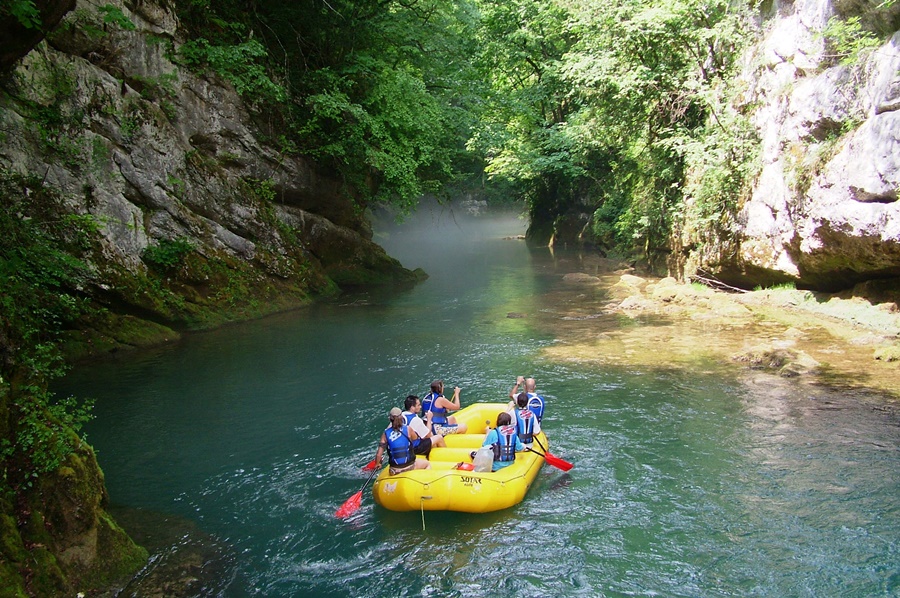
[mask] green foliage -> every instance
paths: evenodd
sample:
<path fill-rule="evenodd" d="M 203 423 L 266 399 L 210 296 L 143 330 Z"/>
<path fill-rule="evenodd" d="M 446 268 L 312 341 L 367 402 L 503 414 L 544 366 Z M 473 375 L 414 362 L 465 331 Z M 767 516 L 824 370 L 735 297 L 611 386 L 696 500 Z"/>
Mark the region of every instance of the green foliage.
<path fill-rule="evenodd" d="M 277 194 L 275 188 L 275 182 L 271 179 L 257 179 L 248 177 L 243 181 L 248 185 L 249 191 L 262 201 L 271 202 L 275 200 Z"/>
<path fill-rule="evenodd" d="M 95 172 L 101 172 L 112 156 L 111 150 L 104 138 L 97 136 L 91 140 L 91 162 Z"/>
<path fill-rule="evenodd" d="M 592 234 L 602 247 L 664 254 L 674 226 L 688 219 L 694 229 L 729 221 L 738 204 L 748 174 L 753 170 L 752 136 L 745 120 L 718 89 L 729 75 L 752 22 L 749 14 L 730 2 L 711 0 L 689 0 L 638 2 L 630 0 L 531 3 L 519 0 L 503 3 L 482 2 L 483 68 L 492 75 L 495 92 L 468 147 L 485 155 L 489 175 L 513 181 L 528 200 L 533 222 L 593 206 Z"/>
<path fill-rule="evenodd" d="M 269 53 L 262 44 L 253 39 L 234 45 L 216 45 L 203 38 L 186 42 L 180 49 L 179 56 L 183 63 L 192 68 L 209 68 L 234 85 L 237 92 L 251 102 L 284 102 L 287 98 L 287 91 L 271 78 L 265 63 Z"/>
<path fill-rule="evenodd" d="M 28 29 L 39 29 L 42 24 L 39 11 L 36 6 L 33 0 L 4 0 L 0 9 L 0 14 L 14 16 L 22 26 Z"/>
<path fill-rule="evenodd" d="M 859 15 L 843 19 L 837 16 L 830 19 L 821 34 L 826 40 L 831 55 L 842 64 L 854 64 L 858 62 L 861 56 L 879 46 L 882 41 L 870 31 L 864 30 Z"/>
<path fill-rule="evenodd" d="M 71 169 L 76 170 L 81 169 L 87 149 L 83 135 L 86 127 L 87 117 L 84 108 L 72 104 L 70 100 L 75 91 L 76 81 L 65 69 L 45 63 L 46 76 L 39 78 L 39 83 L 35 91 L 43 97 L 41 101 L 22 99 L 20 104 L 45 151 Z"/>
<path fill-rule="evenodd" d="M 3 473 L 5 483 L 29 489 L 42 475 L 56 471 L 75 450 L 83 439 L 77 436 L 83 425 L 92 419 L 93 401 L 79 401 L 73 396 L 55 402 L 53 396 L 39 385 L 23 386 L 13 401 L 13 416 L 16 420 L 15 433 L 11 440 L 5 437 L 0 443 L 0 459 L 6 463 Z M 26 464 L 23 470 L 18 462 L 23 456 Z"/>
<path fill-rule="evenodd" d="M 793 282 L 786 282 L 784 283 L 778 284 L 768 287 L 755 286 L 754 291 L 768 290 L 775 291 L 796 291 L 796 284 Z"/>
<path fill-rule="evenodd" d="M 47 389 L 48 381 L 62 374 L 64 368 L 57 345 L 59 334 L 90 310 L 80 290 L 91 280 L 92 273 L 81 257 L 87 254 L 96 243 L 97 223 L 88 215 L 69 215 L 60 197 L 36 178 L 0 172 L 0 196 L 6 208 L 0 212 L 0 405 L 7 408 L 9 427 L 0 446 L 0 462 L 6 487 L 28 486 L 41 475 L 54 470 L 80 442 L 74 431 L 89 417 L 90 407 L 68 399 L 56 403 Z"/>
<path fill-rule="evenodd" d="M 734 90 L 723 91 L 724 85 L 709 89 L 703 96 L 711 115 L 697 135 L 685 140 L 682 147 L 687 171 L 684 186 L 684 200 L 681 216 L 682 225 L 692 233 L 692 241 L 700 245 L 727 240 L 732 233 L 741 204 L 758 172 L 759 141 L 754 127 L 747 117 L 735 108 Z"/>
<path fill-rule="evenodd" d="M 310 155 L 351 185 L 361 207 L 372 201 L 392 203 L 409 210 L 423 193 L 436 193 L 459 173 L 460 164 L 474 161 L 464 148 L 474 119 L 473 110 L 480 102 L 487 83 L 472 63 L 477 14 L 471 1 L 420 0 L 416 2 L 332 0 L 328 5 L 260 0 L 251 14 L 238 0 L 211 3 L 204 0 L 182 0 L 177 4 L 180 18 L 196 39 L 181 50 L 185 64 L 210 66 L 232 80 L 249 78 L 250 70 L 235 77 L 234 70 L 256 63 L 284 92 L 267 98 L 279 108 L 265 113 L 272 129 L 286 132 L 273 140 L 285 153 Z M 236 87 L 253 89 L 253 85 L 235 82 Z M 265 48 L 265 55 L 252 49 Z"/>
<path fill-rule="evenodd" d="M 152 101 L 157 102 L 174 97 L 177 93 L 176 86 L 178 79 L 177 73 L 165 73 L 157 77 L 133 76 L 133 86 L 139 89 L 142 98 Z"/>
<path fill-rule="evenodd" d="M 128 102 L 125 107 L 124 112 L 119 117 L 119 130 L 124 141 L 129 143 L 134 141 L 143 123 L 144 118 L 139 105 L 134 102 Z"/>
<path fill-rule="evenodd" d="M 172 240 L 164 239 L 160 239 L 156 245 L 151 245 L 145 248 L 142 254 L 142 259 L 151 269 L 164 274 L 171 273 L 179 269 L 183 264 L 186 257 L 196 249 L 191 242 L 184 238 L 180 237 Z"/>
<path fill-rule="evenodd" d="M 72 17 L 66 21 L 64 26 L 69 29 L 77 29 L 91 39 L 100 39 L 109 35 L 110 30 L 136 31 L 136 26 L 123 12 L 120 7 L 110 4 L 98 6 L 95 10 L 88 8 L 80 8 L 75 10 Z"/>
<path fill-rule="evenodd" d="M 119 7 L 110 4 L 106 4 L 99 7 L 98 9 L 103 18 L 103 23 L 113 25 L 123 30 L 130 31 L 136 30 L 136 26 L 122 11 Z"/>
<path fill-rule="evenodd" d="M 879 39 L 888 40 L 900 27 L 900 4 L 894 0 L 833 0 L 833 6 L 836 17 L 842 20 L 847 20 L 853 17 L 858 17 L 862 29 L 873 34 Z"/>
<path fill-rule="evenodd" d="M 0 191 L 5 207 L 0 216 L 0 270 L 4 324 L 13 325 L 21 342 L 13 356 L 16 362 L 41 361 L 30 353 L 41 349 L 64 323 L 72 320 L 82 312 L 83 301 L 76 292 L 91 278 L 90 270 L 78 256 L 84 253 L 94 238 L 97 223 L 89 216 L 67 214 L 61 199 L 34 177 L 25 177 L 0 171 Z"/>

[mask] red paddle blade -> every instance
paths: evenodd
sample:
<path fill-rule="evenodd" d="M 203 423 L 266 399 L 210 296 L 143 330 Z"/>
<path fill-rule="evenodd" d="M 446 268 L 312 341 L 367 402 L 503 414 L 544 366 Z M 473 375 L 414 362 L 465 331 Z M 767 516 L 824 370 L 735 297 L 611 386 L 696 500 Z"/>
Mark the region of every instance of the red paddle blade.
<path fill-rule="evenodd" d="M 339 518 L 346 518 L 358 511 L 361 505 L 362 493 L 362 489 L 353 495 L 343 503 L 339 509 L 335 512 L 335 516 Z"/>
<path fill-rule="evenodd" d="M 563 471 L 567 471 L 571 470 L 575 466 L 569 462 L 555 456 L 548 452 L 545 455 L 545 459 L 547 463 Z"/>
<path fill-rule="evenodd" d="M 378 463 L 373 459 L 363 467 L 364 470 L 369 471 L 376 469 L 378 467 Z"/>

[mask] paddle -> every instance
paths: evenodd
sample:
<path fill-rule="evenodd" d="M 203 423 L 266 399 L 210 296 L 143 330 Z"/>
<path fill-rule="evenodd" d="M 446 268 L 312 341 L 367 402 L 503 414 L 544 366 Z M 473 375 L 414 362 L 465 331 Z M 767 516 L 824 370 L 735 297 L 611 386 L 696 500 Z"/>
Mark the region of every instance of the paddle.
<path fill-rule="evenodd" d="M 378 468 L 379 465 L 374 458 L 371 461 L 366 464 L 363 468 L 363 470 L 368 471 L 370 471 Z"/>
<path fill-rule="evenodd" d="M 362 494 L 366 487 L 374 477 L 378 471 L 377 466 L 376 466 L 360 490 L 353 495 L 344 502 L 339 509 L 335 512 L 335 516 L 339 518 L 346 518 L 358 511 L 361 505 Z"/>
<path fill-rule="evenodd" d="M 536 435 L 534 439 L 544 451 L 544 453 L 537 451 L 532 448 L 531 450 L 544 457 L 547 463 L 563 471 L 570 471 L 574 466 L 573 464 L 551 454 L 542 444 Z"/>

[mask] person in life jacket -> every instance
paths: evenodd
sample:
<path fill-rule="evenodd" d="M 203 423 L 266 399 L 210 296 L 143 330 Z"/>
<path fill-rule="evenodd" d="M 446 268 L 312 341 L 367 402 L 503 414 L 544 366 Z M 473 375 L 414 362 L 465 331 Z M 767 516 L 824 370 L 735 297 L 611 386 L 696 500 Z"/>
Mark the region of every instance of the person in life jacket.
<path fill-rule="evenodd" d="M 431 383 L 431 391 L 422 398 L 422 412 L 426 414 L 431 413 L 431 425 L 434 433 L 444 435 L 456 433 L 467 433 L 467 424 L 459 424 L 455 417 L 447 414 L 460 408 L 460 388 L 455 386 L 452 400 L 448 400 L 443 394 L 444 384 L 442 380 L 436 380 Z"/>
<path fill-rule="evenodd" d="M 389 473 L 394 475 L 415 469 L 427 469 L 431 467 L 430 462 L 424 459 L 417 461 L 412 443 L 420 437 L 406 424 L 406 419 L 399 408 L 395 407 L 389 411 L 390 425 L 381 436 L 375 458 L 375 462 L 379 464 L 386 449 L 390 466 Z"/>
<path fill-rule="evenodd" d="M 530 447 L 534 440 L 534 436 L 541 434 L 541 425 L 536 415 L 528 408 L 529 398 L 525 392 L 521 392 L 516 398 L 517 408 L 513 412 L 516 422 L 517 434 L 522 443 Z"/>
<path fill-rule="evenodd" d="M 482 446 L 491 446 L 494 451 L 494 460 L 492 471 L 497 471 L 514 463 L 516 453 L 527 449 L 519 439 L 516 428 L 511 422 L 511 418 L 508 412 L 501 412 L 497 418 L 497 427 L 488 432 Z"/>
<path fill-rule="evenodd" d="M 418 415 L 421 409 L 421 403 L 419 397 L 415 395 L 409 395 L 405 400 L 404 405 L 405 409 L 402 413 L 407 425 L 417 434 L 418 439 L 413 442 L 414 453 L 423 455 L 428 459 L 432 447 L 445 447 L 446 444 L 441 434 L 432 434 L 429 416 L 424 422 Z"/>
<path fill-rule="evenodd" d="M 534 378 L 525 378 L 522 376 L 518 376 L 515 384 L 509 392 L 510 401 L 510 410 L 514 408 L 517 396 L 519 394 L 519 387 L 524 385 L 524 390 L 529 399 L 527 407 L 534 413 L 540 423 L 544 415 L 545 403 L 544 398 L 535 392 L 536 382 Z"/>

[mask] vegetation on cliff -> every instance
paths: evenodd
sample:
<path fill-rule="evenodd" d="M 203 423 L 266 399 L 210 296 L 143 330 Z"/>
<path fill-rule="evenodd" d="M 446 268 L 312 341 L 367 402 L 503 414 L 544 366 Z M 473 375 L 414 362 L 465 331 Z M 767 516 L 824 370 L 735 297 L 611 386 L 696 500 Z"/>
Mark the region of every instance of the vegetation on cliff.
<path fill-rule="evenodd" d="M 760 171 L 758 132 L 751 120 L 757 107 L 743 84 L 735 83 L 747 47 L 758 40 L 766 17 L 776 14 L 771 3 L 694 0 L 635 2 L 631 0 L 542 3 L 423 0 L 408 3 L 342 2 L 305 6 L 261 1 L 248 12 L 241 2 L 210 3 L 203 0 L 181 0 L 178 11 L 195 40 L 183 52 L 192 66 L 213 68 L 257 101 L 278 104 L 285 144 L 332 167 L 365 193 L 358 197 L 361 204 L 388 201 L 409 210 L 421 194 L 491 181 L 481 192 L 493 189 L 526 202 L 531 222 L 527 237 L 534 243 L 591 243 L 606 253 L 635 258 L 661 270 L 683 271 L 688 252 L 695 264 L 726 260 L 735 250 L 739 214 Z M 828 64 L 859 62 L 898 27 L 900 11 L 894 1 L 845 0 L 834 4 L 834 15 L 823 30 Z M 265 63 L 272 78 L 262 82 L 247 58 L 250 46 L 262 51 L 252 58 Z M 808 183 L 815 172 L 800 173 Z"/>
<path fill-rule="evenodd" d="M 0 585 L 12 595 L 72 595 L 78 590 L 102 586 L 114 582 L 143 564 L 146 556 L 106 514 L 106 491 L 91 447 L 77 433 L 90 415 L 90 403 L 55 398 L 47 389 L 49 381 L 63 372 L 60 336 L 92 307 L 81 291 L 88 283 L 92 272 L 85 259 L 96 240 L 96 225 L 92 220 L 67 213 L 58 195 L 43 187 L 40 180 L 4 175 L 0 180 L 0 195 L 5 209 L 0 212 L 0 358 L 0 503 L 2 510 L 0 530 Z"/>
<path fill-rule="evenodd" d="M 411 210 L 422 195 L 467 190 L 521 199 L 529 206 L 531 242 L 591 242 L 606 252 L 660 265 L 674 252 L 729 253 L 739 209 L 759 168 L 757 131 L 750 122 L 753 108 L 733 81 L 744 44 L 751 43 L 771 2 L 736 3 L 719 0 L 583 0 L 546 2 L 466 0 L 332 0 L 321 2 L 175 0 L 173 15 L 169 3 L 121 2 L 82 4 L 57 26 L 74 1 L 9 0 L 0 4 L 0 30 L 16 49 L 1 55 L 0 140 L 21 152 L 0 155 L 0 448 L 3 469 L 0 583 L 19 594 L 70 594 L 82 587 L 96 587 L 137 566 L 145 555 L 107 518 L 102 478 L 89 446 L 76 434 L 90 409 L 49 395 L 47 383 L 62 371 L 61 349 L 77 354 L 175 337 L 178 331 L 259 315 L 346 287 L 416 279 L 369 243 L 363 213 L 376 202 Z M 836 16 L 824 30 L 831 63 L 854 62 L 899 26 L 896 1 L 841 0 L 835 3 Z M 798 145 L 795 190 L 807 189 L 818 168 Z M 46 35 L 49 40 L 24 72 L 6 72 Z M 825 131 L 830 152 L 855 120 Z M 227 104 L 236 91 L 243 102 L 209 116 L 210 99 Z M 129 64 L 122 56 L 138 47 L 146 54 Z M 87 337 L 68 334 L 75 327 L 92 331 Z M 231 97 L 214 87 L 224 81 Z"/>

